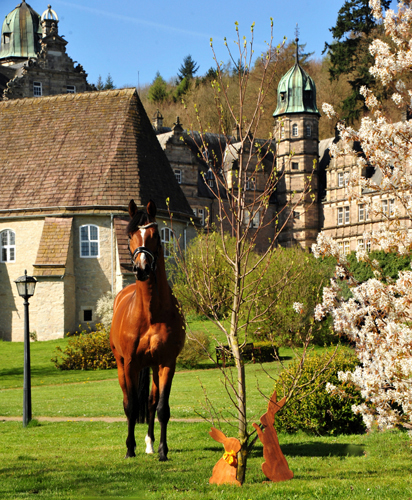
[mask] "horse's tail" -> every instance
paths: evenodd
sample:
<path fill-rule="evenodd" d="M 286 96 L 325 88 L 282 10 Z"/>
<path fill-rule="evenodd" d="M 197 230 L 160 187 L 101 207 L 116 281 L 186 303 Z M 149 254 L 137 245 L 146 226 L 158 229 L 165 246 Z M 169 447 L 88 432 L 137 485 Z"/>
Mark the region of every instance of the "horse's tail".
<path fill-rule="evenodd" d="M 150 368 L 146 367 L 141 370 L 139 376 L 139 382 L 137 390 L 137 406 L 138 410 L 136 422 L 139 423 L 149 423 L 149 396 L 150 374 Z"/>

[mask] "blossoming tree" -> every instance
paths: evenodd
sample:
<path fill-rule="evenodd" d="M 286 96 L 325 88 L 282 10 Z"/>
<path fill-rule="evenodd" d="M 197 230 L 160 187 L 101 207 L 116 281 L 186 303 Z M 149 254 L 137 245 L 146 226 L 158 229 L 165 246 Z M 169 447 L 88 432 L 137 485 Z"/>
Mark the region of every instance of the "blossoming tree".
<path fill-rule="evenodd" d="M 313 248 L 316 257 L 331 255 L 338 260 L 335 280 L 323 292 L 323 302 L 316 307 L 315 316 L 318 320 L 328 313 L 333 316 L 335 330 L 356 344 L 356 351 L 361 364 L 353 373 L 339 373 L 340 380 L 350 380 L 360 387 L 366 403 L 352 408 L 356 412 L 361 413 L 369 429 L 375 422 L 380 428 L 389 428 L 401 424 L 408 425 L 412 424 L 412 271 L 401 271 L 397 280 L 384 276 L 378 262 L 371 260 L 366 250 L 358 249 L 357 258 L 370 264 L 373 268 L 375 277 L 363 283 L 357 283 L 350 271 L 345 256 L 340 253 L 338 244 L 322 232 Z M 355 155 L 358 168 L 354 168 L 348 183 L 349 197 L 368 206 L 371 217 L 382 221 L 379 228 L 364 235 L 374 247 L 390 252 L 409 253 L 412 249 L 412 121 L 401 121 L 393 124 L 386 118 L 376 96 L 364 86 L 361 90 L 370 113 L 362 121 L 358 131 L 338 123 L 341 141 L 333 146 L 332 156 Z M 408 76 L 412 68 L 412 8 L 409 3 L 399 2 L 397 12 L 389 9 L 384 14 L 379 0 L 370 0 L 370 6 L 376 19 L 383 23 L 386 33 L 391 39 L 390 43 L 374 40 L 369 49 L 376 63 L 370 68 L 371 74 L 393 93 L 392 98 L 396 105 L 403 110 L 412 108 L 412 90 L 408 89 Z M 377 183 L 359 174 L 368 164 L 381 171 L 381 183 Z M 339 299 L 339 279 L 347 280 L 352 292 L 352 297 L 346 301 Z M 379 201 L 380 194 L 389 194 L 395 201 L 390 213 L 383 208 Z M 332 107 L 326 104 L 322 110 L 330 117 L 336 116 Z M 360 143 L 363 152 L 360 156 L 352 147 L 355 141 Z"/>

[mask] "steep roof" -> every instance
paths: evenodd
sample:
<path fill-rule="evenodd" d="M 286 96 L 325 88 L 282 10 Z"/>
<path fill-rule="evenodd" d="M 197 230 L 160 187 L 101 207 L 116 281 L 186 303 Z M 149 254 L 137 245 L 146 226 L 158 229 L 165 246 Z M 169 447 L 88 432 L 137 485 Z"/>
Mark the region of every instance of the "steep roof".
<path fill-rule="evenodd" d="M 170 198 L 170 208 L 174 213 L 192 214 L 191 209 L 175 178 L 169 163 L 158 141 L 135 89 L 125 89 L 99 92 L 60 95 L 49 97 L 13 100 L 0 102 L 0 211 L 8 210 L 59 207 L 121 206 L 126 208 L 131 198 L 139 205 L 145 205 L 152 198 L 159 209 L 167 210 L 166 198 Z"/>
<path fill-rule="evenodd" d="M 72 224 L 72 218 L 59 218 L 47 217 L 44 224 L 35 264 L 34 265 L 36 276 L 55 276 L 64 275 L 69 249 Z"/>

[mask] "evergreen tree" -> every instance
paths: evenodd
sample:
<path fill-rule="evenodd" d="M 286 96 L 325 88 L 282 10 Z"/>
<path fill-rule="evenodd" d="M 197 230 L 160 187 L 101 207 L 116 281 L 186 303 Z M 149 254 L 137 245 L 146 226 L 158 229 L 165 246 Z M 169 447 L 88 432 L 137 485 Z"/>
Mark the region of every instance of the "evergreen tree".
<path fill-rule="evenodd" d="M 97 90 L 100 91 L 104 89 L 104 86 L 101 75 L 99 75 L 96 85 Z"/>
<path fill-rule="evenodd" d="M 346 0 L 338 14 L 336 25 L 330 29 L 334 39 L 331 44 L 326 43 L 324 51 L 328 51 L 331 63 L 330 72 L 331 80 L 336 79 L 341 75 L 348 75 L 350 84 L 353 92 L 343 101 L 342 107 L 344 118 L 351 123 L 359 117 L 361 111 L 364 107 L 364 100 L 359 93 L 360 87 L 364 85 L 376 90 L 375 82 L 369 70 L 373 60 L 368 51 L 369 44 L 381 29 L 371 12 L 369 5 L 369 0 Z M 384 9 L 389 8 L 390 0 L 382 0 L 381 4 Z"/>
<path fill-rule="evenodd" d="M 185 77 L 189 82 L 192 78 L 193 78 L 197 71 L 198 71 L 199 67 L 195 61 L 193 60 L 191 55 L 190 54 L 184 58 L 183 63 L 179 69 L 178 72 L 178 78 L 180 83 Z"/>
<path fill-rule="evenodd" d="M 165 81 L 162 77 L 158 71 L 148 92 L 148 99 L 152 102 L 158 103 L 162 103 L 167 97 L 167 86 Z"/>
<path fill-rule="evenodd" d="M 105 90 L 111 89 L 115 89 L 116 88 L 114 84 L 113 80 L 110 74 L 111 73 L 109 73 L 106 79 L 106 81 L 104 87 Z"/>

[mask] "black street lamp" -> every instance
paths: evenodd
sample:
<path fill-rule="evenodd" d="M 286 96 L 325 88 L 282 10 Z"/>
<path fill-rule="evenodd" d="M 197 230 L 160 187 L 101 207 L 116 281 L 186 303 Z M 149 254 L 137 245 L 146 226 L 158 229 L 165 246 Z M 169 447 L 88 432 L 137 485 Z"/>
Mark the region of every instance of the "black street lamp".
<path fill-rule="evenodd" d="M 19 278 L 15 281 L 19 295 L 24 299 L 24 375 L 23 398 L 23 426 L 26 427 L 32 418 L 31 397 L 30 354 L 29 322 L 29 304 L 28 299 L 34 295 L 35 288 L 37 281 L 34 277 L 27 276 L 27 272 L 25 269 L 25 275 Z"/>

